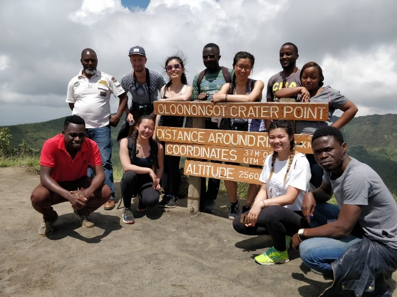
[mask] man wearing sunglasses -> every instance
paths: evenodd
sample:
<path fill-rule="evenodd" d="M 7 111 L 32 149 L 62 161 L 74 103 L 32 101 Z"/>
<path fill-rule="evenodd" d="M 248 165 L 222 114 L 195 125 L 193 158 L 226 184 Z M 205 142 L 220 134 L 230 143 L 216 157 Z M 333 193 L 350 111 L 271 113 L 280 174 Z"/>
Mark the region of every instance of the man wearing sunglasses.
<path fill-rule="evenodd" d="M 217 93 L 225 83 L 230 82 L 233 75 L 233 70 L 219 65 L 219 61 L 221 57 L 219 46 L 213 43 L 210 43 L 204 46 L 202 54 L 203 62 L 206 68 L 206 69 L 195 76 L 193 80 L 193 91 L 192 100 L 203 100 L 210 101 L 213 94 Z M 220 179 L 214 179 L 210 178 L 208 181 L 208 190 L 206 190 L 206 179 L 202 177 L 201 187 L 200 210 L 211 214 L 214 210 L 214 201 L 217 197 L 220 183 Z M 214 120 L 210 118 L 206 118 L 205 125 L 206 129 L 218 129 L 218 123 Z"/>
<path fill-rule="evenodd" d="M 164 78 L 158 73 L 145 67 L 147 61 L 145 49 L 139 46 L 134 46 L 129 51 L 129 57 L 133 70 L 124 75 L 121 81 L 122 87 L 128 92 L 130 92 L 132 101 L 129 109 L 126 109 L 127 116 L 126 120 L 121 129 L 118 136 L 118 141 L 122 138 L 127 137 L 130 131 L 129 126 L 134 125 L 142 115 L 154 115 L 153 101 L 158 100 L 158 93 L 165 84 Z"/>
<path fill-rule="evenodd" d="M 115 206 L 114 198 L 115 196 L 113 178 L 113 170 L 111 158 L 112 156 L 112 147 L 110 126 L 115 127 L 117 126 L 127 105 L 127 98 L 126 93 L 117 80 L 112 76 L 97 69 L 98 60 L 95 51 L 89 48 L 82 50 L 81 61 L 83 68 L 78 75 L 71 79 L 68 85 L 66 102 L 68 103 L 73 115 L 79 115 L 84 119 L 86 126 L 86 133 L 89 138 L 95 141 L 98 145 L 102 159 L 105 173 L 105 184 L 108 185 L 112 192 L 111 199 L 103 205 L 105 210 L 112 210 Z M 119 106 L 116 114 L 111 116 L 110 103 L 110 97 L 112 95 L 119 98 Z M 90 166 L 88 176 L 92 178 L 94 174 Z"/>

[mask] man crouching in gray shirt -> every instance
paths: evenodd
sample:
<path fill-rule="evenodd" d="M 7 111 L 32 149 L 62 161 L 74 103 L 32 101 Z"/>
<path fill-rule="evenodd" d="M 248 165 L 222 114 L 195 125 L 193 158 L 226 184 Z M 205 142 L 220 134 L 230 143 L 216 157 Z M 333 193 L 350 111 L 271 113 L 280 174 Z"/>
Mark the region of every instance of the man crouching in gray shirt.
<path fill-rule="evenodd" d="M 302 206 L 302 211 L 307 221 L 316 221 L 321 225 L 315 228 L 301 229 L 292 238 L 294 248 L 299 248 L 300 256 L 304 264 L 315 271 L 334 278 L 333 285 L 320 296 L 336 296 L 347 291 L 354 292 L 354 296 L 361 296 L 365 293 L 372 292 L 371 296 L 392 296 L 392 290 L 390 284 L 392 274 L 397 268 L 397 207 L 392 195 L 377 173 L 367 165 L 349 156 L 346 151 L 347 146 L 340 131 L 333 127 L 324 127 L 317 129 L 312 138 L 312 145 L 314 156 L 317 162 L 324 170 L 323 182 L 319 188 L 306 194 Z M 334 194 L 339 207 L 326 203 L 332 196 Z"/>

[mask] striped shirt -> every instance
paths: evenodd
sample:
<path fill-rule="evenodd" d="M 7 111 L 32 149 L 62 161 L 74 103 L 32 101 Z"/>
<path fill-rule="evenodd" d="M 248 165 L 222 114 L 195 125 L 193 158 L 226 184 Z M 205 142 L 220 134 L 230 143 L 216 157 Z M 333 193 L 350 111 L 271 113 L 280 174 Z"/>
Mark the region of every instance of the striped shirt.
<path fill-rule="evenodd" d="M 121 81 L 121 85 L 126 92 L 130 92 L 132 99 L 133 103 L 143 104 L 148 105 L 146 104 L 151 104 L 158 99 L 158 92 L 165 83 L 164 78 L 158 73 L 152 70 L 149 70 L 150 92 L 148 90 L 146 81 L 143 83 L 135 82 L 132 72 L 129 72 L 123 76 Z M 149 92 L 151 97 L 149 99 Z"/>

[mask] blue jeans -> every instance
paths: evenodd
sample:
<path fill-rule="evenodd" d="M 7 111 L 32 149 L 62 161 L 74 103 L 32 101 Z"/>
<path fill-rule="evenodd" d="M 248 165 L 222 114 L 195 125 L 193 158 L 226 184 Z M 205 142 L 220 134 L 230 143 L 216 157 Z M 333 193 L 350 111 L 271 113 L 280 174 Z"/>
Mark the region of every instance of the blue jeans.
<path fill-rule="evenodd" d="M 351 235 L 347 237 L 342 239 L 336 239 L 324 237 L 320 237 L 312 238 L 305 240 L 300 244 L 299 248 L 300 256 L 304 264 L 308 267 L 314 270 L 322 273 L 327 276 L 332 276 L 333 274 L 331 263 L 343 256 L 344 253 L 354 244 L 359 242 L 363 239 L 353 236 L 355 235 Z"/>
<path fill-rule="evenodd" d="M 331 263 L 343 256 L 344 253 L 354 244 L 361 241 L 361 238 L 352 235 L 341 239 L 337 239 L 325 237 L 318 237 L 305 240 L 300 244 L 299 249 L 301 259 L 306 266 L 327 276 L 332 276 L 333 274 Z M 310 223 L 310 227 L 316 227 L 324 225 L 337 219 L 339 214 L 339 210 L 338 206 L 327 203 L 317 203 L 313 218 Z"/>
<path fill-rule="evenodd" d="M 105 177 L 105 184 L 108 185 L 111 190 L 111 199 L 114 199 L 115 193 L 114 193 L 113 170 L 111 159 L 112 155 L 111 131 L 110 125 L 98 128 L 90 128 L 86 129 L 86 133 L 87 137 L 96 142 L 99 148 L 102 160 L 102 164 L 104 169 Z M 93 178 L 94 176 L 94 172 L 90 166 L 87 173 L 88 177 Z"/>

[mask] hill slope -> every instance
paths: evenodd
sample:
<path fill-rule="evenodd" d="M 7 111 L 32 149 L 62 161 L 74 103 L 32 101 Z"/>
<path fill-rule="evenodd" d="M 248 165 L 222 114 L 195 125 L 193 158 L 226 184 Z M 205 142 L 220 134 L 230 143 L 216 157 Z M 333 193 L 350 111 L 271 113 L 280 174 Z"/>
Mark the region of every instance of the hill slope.
<path fill-rule="evenodd" d="M 383 179 L 391 191 L 397 192 L 397 184 L 394 177 L 397 176 L 397 114 L 388 114 L 386 115 L 374 115 L 354 118 L 348 125 L 342 129 L 346 141 L 348 145 L 348 151 L 350 155 L 367 164 L 376 170 Z M 12 146 L 15 147 L 24 139 L 30 146 L 40 150 L 45 140 L 61 132 L 62 130 L 64 118 L 44 122 L 31 124 L 8 126 L 13 136 Z M 116 139 L 120 126 L 112 129 L 113 149 L 113 155 L 112 159 L 115 167 L 120 166 L 120 162 L 118 156 L 118 145 Z"/>

